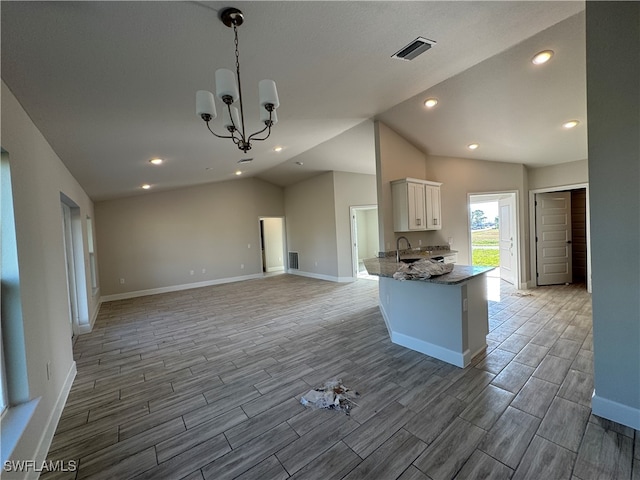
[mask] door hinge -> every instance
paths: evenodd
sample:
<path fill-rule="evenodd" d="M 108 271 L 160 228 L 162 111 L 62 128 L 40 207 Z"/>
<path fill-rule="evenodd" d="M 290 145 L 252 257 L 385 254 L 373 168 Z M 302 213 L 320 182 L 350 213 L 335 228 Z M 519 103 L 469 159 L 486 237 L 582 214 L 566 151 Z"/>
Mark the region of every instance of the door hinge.
<path fill-rule="evenodd" d="M 535 238 L 535 242 L 538 242 L 538 238 L 537 235 Z"/>
<path fill-rule="evenodd" d="M 536 273 L 536 278 L 540 277 L 539 276 L 539 273 Z"/>

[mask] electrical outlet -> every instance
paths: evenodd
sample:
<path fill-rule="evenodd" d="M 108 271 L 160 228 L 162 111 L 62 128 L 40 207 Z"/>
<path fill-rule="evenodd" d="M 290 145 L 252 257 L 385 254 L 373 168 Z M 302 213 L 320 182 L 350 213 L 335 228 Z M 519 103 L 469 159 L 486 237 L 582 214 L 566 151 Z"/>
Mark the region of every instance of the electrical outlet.
<path fill-rule="evenodd" d="M 125 284 L 125 280 L 124 278 L 120 278 L 119 281 L 119 283 L 122 284 L 120 285 Z"/>
<path fill-rule="evenodd" d="M 420 238 L 418 241 L 418 245 L 421 246 L 422 245 L 422 241 Z"/>
<path fill-rule="evenodd" d="M 193 271 L 195 270 L 190 270 L 190 275 L 193 276 L 195 272 Z"/>
<path fill-rule="evenodd" d="M 251 247 L 251 244 L 248 244 L 248 249 L 252 248 Z"/>
<path fill-rule="evenodd" d="M 318 261 L 316 259 L 315 263 L 315 267 L 319 266 L 318 265 Z"/>
<path fill-rule="evenodd" d="M 244 264 L 241 264 L 240 267 L 242 269 L 244 269 Z"/>
<path fill-rule="evenodd" d="M 202 268 L 202 274 L 205 274 L 206 273 L 206 269 L 204 268 Z"/>

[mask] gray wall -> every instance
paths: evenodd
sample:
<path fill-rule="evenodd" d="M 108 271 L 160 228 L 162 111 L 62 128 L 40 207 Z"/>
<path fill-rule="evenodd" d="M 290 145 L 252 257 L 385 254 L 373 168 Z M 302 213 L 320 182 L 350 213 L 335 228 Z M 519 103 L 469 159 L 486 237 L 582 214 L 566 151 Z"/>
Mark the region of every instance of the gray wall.
<path fill-rule="evenodd" d="M 333 172 L 327 172 L 285 188 L 285 204 L 287 227 L 287 244 L 288 250 L 298 252 L 299 256 L 299 271 L 318 275 L 338 278 L 338 266 L 336 236 L 335 208 Z"/>
<path fill-rule="evenodd" d="M 289 251 L 297 251 L 299 255 L 299 271 L 292 273 L 304 274 L 336 281 L 349 281 L 353 280 L 349 206 L 376 204 L 375 176 L 371 175 L 342 172 L 327 172 L 285 188 L 285 204 L 287 224 L 287 243 Z"/>
<path fill-rule="evenodd" d="M 505 191 L 518 191 L 520 220 L 521 282 L 527 281 L 529 275 L 528 262 L 528 242 L 528 227 L 527 170 L 522 164 L 517 164 L 425 155 L 406 140 L 381 122 L 376 122 L 377 139 L 378 190 L 381 243 L 385 250 L 394 250 L 398 234 L 407 236 L 413 246 L 424 245 L 446 245 L 450 237 L 454 239 L 452 248 L 459 251 L 458 262 L 462 264 L 470 264 L 470 239 L 468 215 L 468 193 L 489 193 Z M 441 189 L 442 229 L 437 231 L 400 233 L 393 232 L 393 226 L 390 181 L 406 177 L 414 177 L 443 183 Z"/>
<path fill-rule="evenodd" d="M 259 229 L 259 216 L 284 216 L 283 192 L 281 188 L 255 178 L 249 178 L 203 185 L 163 192 L 152 192 L 132 197 L 99 202 L 95 206 L 97 244 L 100 249 L 99 262 L 100 282 L 103 296 L 107 296 L 197 283 L 239 278 L 262 274 Z"/>
<path fill-rule="evenodd" d="M 376 175 L 370 175 L 341 172 L 334 172 L 335 212 L 338 271 L 338 277 L 342 279 L 349 279 L 353 277 L 350 208 L 352 206 L 373 205 L 377 204 Z"/>
<path fill-rule="evenodd" d="M 30 397 L 41 399 L 24 435 L 15 450 L 13 458 L 43 460 L 75 373 L 72 351 L 61 208 L 61 193 L 77 204 L 82 218 L 93 217 L 93 204 L 81 187 L 68 171 L 6 85 L 2 81 L 2 128 L 1 135 L 2 147 L 8 152 L 11 168 L 22 301 L 22 310 Z M 99 291 L 92 292 L 89 272 L 86 224 L 82 221 L 85 282 L 79 286 L 82 295 L 87 295 L 88 305 L 82 315 L 93 318 L 99 304 Z M 47 380 L 47 363 L 50 363 L 51 380 Z"/>
<path fill-rule="evenodd" d="M 571 162 L 543 167 L 531 168 L 527 168 L 528 174 L 528 189 L 531 190 L 561 186 L 588 183 L 588 160 L 581 160 L 579 161 Z"/>
<path fill-rule="evenodd" d="M 586 2 L 588 135 L 591 226 L 595 394 L 592 405 L 593 413 L 640 429 L 640 303 L 637 296 L 640 290 L 640 112 L 640 2 Z"/>
<path fill-rule="evenodd" d="M 377 182 L 378 215 L 381 252 L 395 249 L 397 235 L 404 235 L 408 237 L 414 246 L 418 246 L 418 239 L 427 240 L 427 233 L 419 232 L 396 234 L 393 230 L 393 220 L 390 181 L 408 177 L 429 180 L 436 180 L 431 178 L 427 178 L 425 154 L 382 122 L 375 122 L 375 129 Z"/>
<path fill-rule="evenodd" d="M 526 192 L 527 174 L 525 167 L 521 164 L 485 161 L 445 157 L 428 156 L 426 160 L 427 166 L 427 178 L 443 183 L 441 190 L 442 218 L 442 230 L 430 232 L 430 244 L 446 245 L 449 237 L 453 238 L 452 248 L 458 251 L 458 261 L 462 264 L 471 264 L 470 251 L 470 228 L 468 216 L 468 194 L 476 194 L 509 191 L 517 191 L 520 220 L 519 228 L 521 259 L 520 271 L 521 275 L 520 281 L 524 282 L 528 277 L 528 251 L 524 249 L 528 241 L 528 201 Z"/>

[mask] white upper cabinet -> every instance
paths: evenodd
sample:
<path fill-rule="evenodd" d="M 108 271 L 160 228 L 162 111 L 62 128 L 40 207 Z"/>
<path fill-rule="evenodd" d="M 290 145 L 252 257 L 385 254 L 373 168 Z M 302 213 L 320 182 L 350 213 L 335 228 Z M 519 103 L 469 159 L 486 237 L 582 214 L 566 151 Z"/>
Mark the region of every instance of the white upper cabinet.
<path fill-rule="evenodd" d="M 429 184 L 425 184 L 425 206 L 427 230 L 438 230 L 442 228 L 441 219 L 440 184 L 435 185 Z"/>
<path fill-rule="evenodd" d="M 434 230 L 441 228 L 440 188 L 441 183 L 411 178 L 407 178 L 391 182 L 393 210 L 394 231 L 399 232 Z"/>

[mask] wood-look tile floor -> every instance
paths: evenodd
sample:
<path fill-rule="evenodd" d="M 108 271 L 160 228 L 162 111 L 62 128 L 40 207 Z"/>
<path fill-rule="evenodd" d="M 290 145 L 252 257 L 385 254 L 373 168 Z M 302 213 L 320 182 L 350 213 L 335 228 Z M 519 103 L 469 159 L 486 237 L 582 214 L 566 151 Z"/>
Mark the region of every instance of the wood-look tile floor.
<path fill-rule="evenodd" d="M 477 356 L 473 365 L 463 370 L 391 343 L 378 307 L 378 283 L 369 279 L 341 285 L 287 274 L 256 280 L 112 302 L 103 304 L 93 332 L 79 337 L 73 346 L 78 372 L 49 452 L 49 460 L 78 460 L 78 472 L 48 473 L 41 478 L 174 479 L 353 479 L 381 480 L 502 479 L 568 480 L 640 479 L 640 433 L 592 415 L 589 403 L 593 389 L 591 300 L 583 285 L 538 288 L 523 295 L 503 282 L 499 301 L 490 301 L 490 330 L 487 353 Z M 298 402 L 302 394 L 332 378 L 361 393 L 350 417 L 341 412 L 306 409 Z"/>

